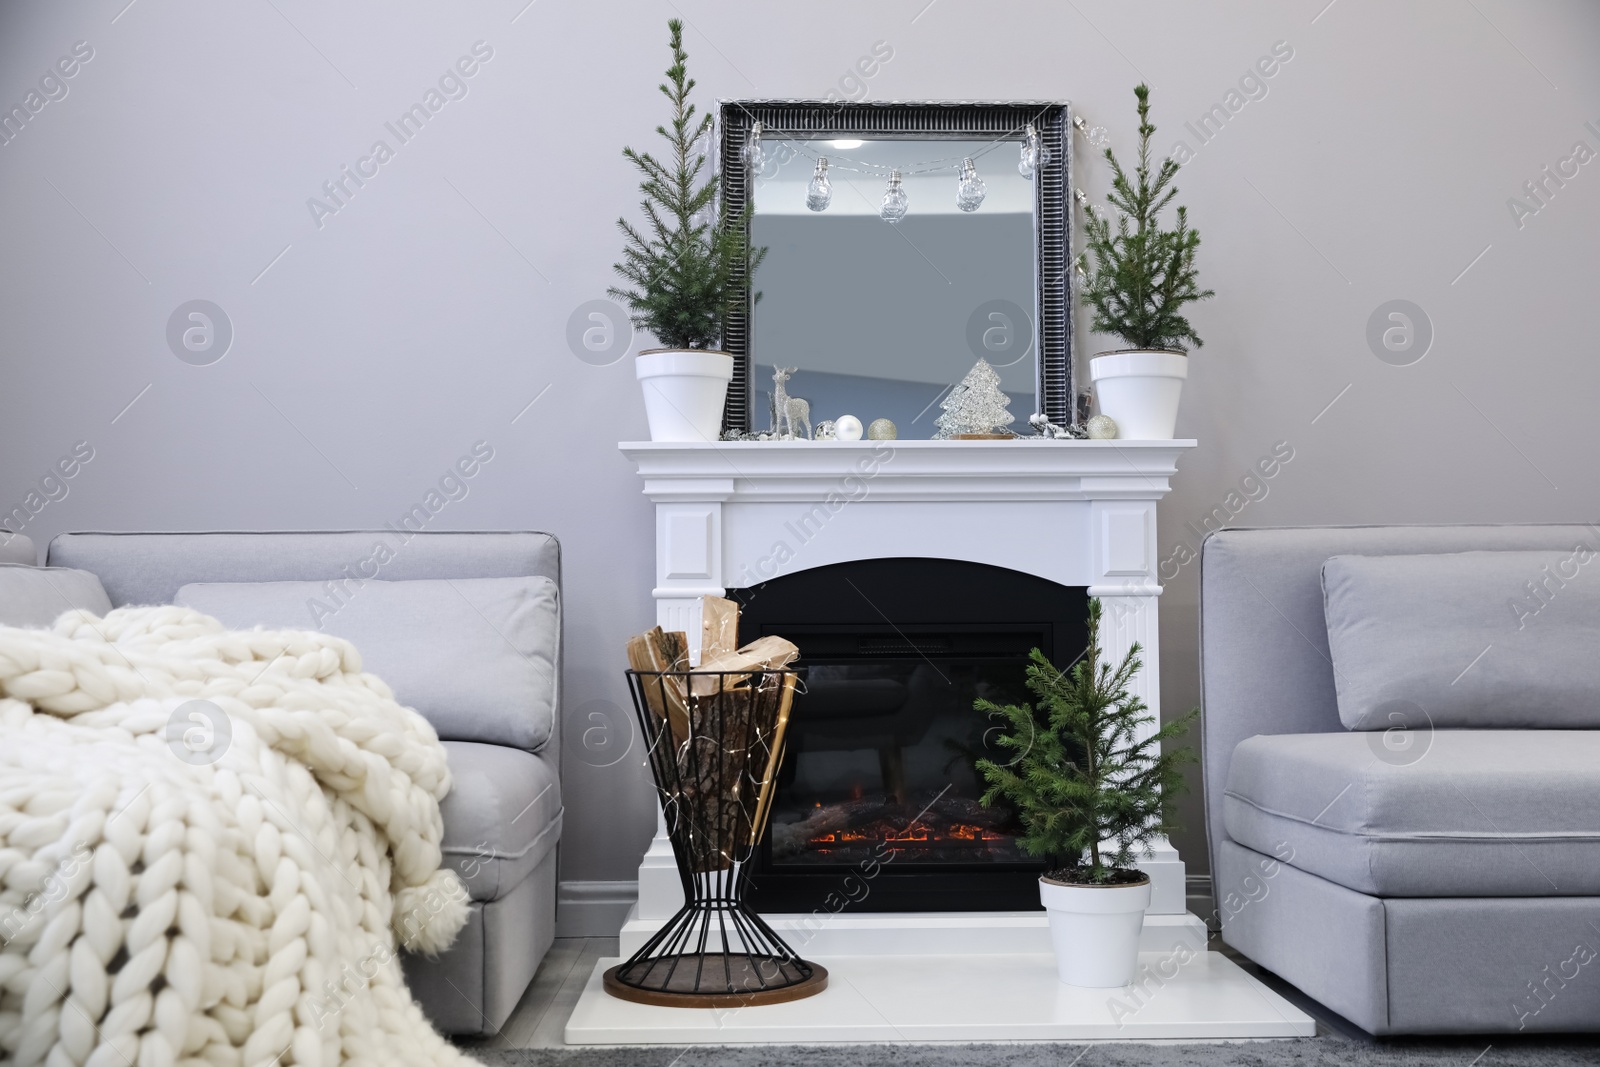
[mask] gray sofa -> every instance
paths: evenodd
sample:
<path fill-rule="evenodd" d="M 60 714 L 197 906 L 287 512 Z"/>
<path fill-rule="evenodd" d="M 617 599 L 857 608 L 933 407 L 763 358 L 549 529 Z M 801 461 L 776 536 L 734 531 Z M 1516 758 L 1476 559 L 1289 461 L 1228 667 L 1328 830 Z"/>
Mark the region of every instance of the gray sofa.
<path fill-rule="evenodd" d="M 338 608 L 319 620 L 324 631 L 355 640 L 367 666 L 389 680 L 399 700 L 428 714 L 447 750 L 454 786 L 442 804 L 445 860 L 460 872 L 472 899 L 470 920 L 452 947 L 436 959 L 404 956 L 409 986 L 437 1028 L 450 1035 L 495 1033 L 516 1005 L 553 940 L 562 811 L 559 777 L 560 557 L 556 538 L 544 533 L 411 533 L 387 532 L 280 533 L 64 534 L 50 542 L 47 564 L 97 574 L 112 606 L 172 603 L 187 586 L 191 602 L 233 626 L 266 625 L 314 628 L 301 587 L 280 584 L 253 590 L 235 583 L 320 583 L 316 603 Z M 482 579 L 533 579 L 543 598 L 530 622 L 526 597 L 518 602 L 520 632 L 492 620 L 460 594 Z M 510 691 L 486 691 L 481 669 L 450 675 L 464 652 L 500 660 L 503 677 L 535 679 Z M 405 581 L 434 589 L 437 605 L 402 611 Z M 372 563 L 377 543 L 390 547 L 380 567 Z M 530 647 L 516 645 L 531 625 Z M 282 606 L 293 602 L 297 613 L 285 618 Z M 381 579 L 364 585 L 351 576 Z"/>
<path fill-rule="evenodd" d="M 1224 941 L 1372 1034 L 1600 1031 L 1600 730 L 1575 728 L 1538 701 L 1503 700 L 1486 718 L 1486 729 L 1439 727 L 1390 711 L 1405 730 L 1347 729 L 1351 702 L 1363 680 L 1351 677 L 1339 643 L 1374 619 L 1342 617 L 1324 591 L 1324 566 L 1375 565 L 1369 557 L 1412 557 L 1386 565 L 1404 568 L 1437 553 L 1530 551 L 1573 554 L 1576 545 L 1600 548 L 1596 528 L 1569 525 L 1224 529 L 1206 539 L 1201 564 L 1201 641 L 1205 796 L 1213 879 Z M 1586 553 L 1563 580 L 1530 573 L 1534 586 L 1506 588 L 1506 598 L 1440 610 L 1438 626 L 1479 607 L 1517 641 L 1561 643 L 1558 612 L 1540 616 L 1536 634 L 1516 625 L 1532 605 L 1583 611 L 1575 626 L 1586 645 L 1599 617 L 1600 569 L 1589 572 Z M 1433 623 L 1388 636 L 1390 658 L 1416 661 L 1415 675 L 1440 670 L 1451 699 L 1465 686 L 1505 683 L 1456 649 L 1428 663 Z M 1502 656 L 1494 670 L 1508 677 L 1527 667 L 1530 656 Z M 1579 688 L 1577 712 L 1600 714 L 1600 692 Z M 1402 616 L 1404 592 L 1374 586 Z M 1545 729 L 1505 729 L 1501 716 Z M 1579 661 L 1579 682 L 1595 672 Z"/>

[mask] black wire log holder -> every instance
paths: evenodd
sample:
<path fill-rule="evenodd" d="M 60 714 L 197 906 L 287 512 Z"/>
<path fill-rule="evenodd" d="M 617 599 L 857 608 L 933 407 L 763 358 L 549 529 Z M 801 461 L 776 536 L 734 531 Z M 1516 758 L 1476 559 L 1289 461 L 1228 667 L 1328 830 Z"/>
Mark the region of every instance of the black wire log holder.
<path fill-rule="evenodd" d="M 827 985 L 826 969 L 802 959 L 744 902 L 751 856 L 766 827 L 798 675 L 793 670 L 628 672 L 627 676 L 684 891 L 685 905 L 628 960 L 604 972 L 604 988 L 612 997 L 649 1004 L 688 1007 L 751 1006 L 797 1000 L 822 991 Z"/>

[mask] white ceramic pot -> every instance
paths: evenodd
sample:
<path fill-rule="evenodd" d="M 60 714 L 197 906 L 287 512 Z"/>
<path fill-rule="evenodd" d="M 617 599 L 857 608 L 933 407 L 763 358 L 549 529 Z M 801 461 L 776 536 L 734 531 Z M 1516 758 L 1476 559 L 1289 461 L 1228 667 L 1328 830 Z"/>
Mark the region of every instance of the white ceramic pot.
<path fill-rule="evenodd" d="M 1061 983 L 1089 988 L 1110 988 L 1128 985 L 1137 973 L 1140 936 L 1145 912 L 1151 900 L 1151 885 L 1147 877 L 1141 884 L 1113 885 L 1066 885 L 1040 879 L 1040 896 L 1047 913 Z"/>
<path fill-rule="evenodd" d="M 671 442 L 716 442 L 719 438 L 728 384 L 733 376 L 734 360 L 727 352 L 702 350 L 654 349 L 641 352 L 636 358 L 636 375 L 641 384 L 652 440 Z"/>
<path fill-rule="evenodd" d="M 1130 350 L 1100 354 L 1090 360 L 1090 371 L 1100 411 L 1116 422 L 1119 438 L 1133 440 L 1169 440 L 1173 438 L 1181 393 L 1188 368 L 1187 355 L 1169 350 Z"/>

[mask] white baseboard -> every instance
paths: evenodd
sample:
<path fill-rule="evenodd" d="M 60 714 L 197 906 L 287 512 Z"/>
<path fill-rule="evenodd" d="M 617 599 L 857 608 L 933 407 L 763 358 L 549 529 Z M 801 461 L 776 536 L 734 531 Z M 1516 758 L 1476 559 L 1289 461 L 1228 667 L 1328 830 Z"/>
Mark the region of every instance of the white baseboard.
<path fill-rule="evenodd" d="M 563 881 L 558 886 L 556 937 L 614 937 L 618 935 L 629 912 L 638 899 L 638 881 Z"/>

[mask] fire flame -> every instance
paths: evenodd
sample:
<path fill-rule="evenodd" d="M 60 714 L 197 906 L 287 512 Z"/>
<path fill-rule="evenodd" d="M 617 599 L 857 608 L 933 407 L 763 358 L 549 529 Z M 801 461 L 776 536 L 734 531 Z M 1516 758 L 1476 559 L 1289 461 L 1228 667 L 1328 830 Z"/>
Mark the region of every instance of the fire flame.
<path fill-rule="evenodd" d="M 904 830 L 885 833 L 862 830 L 841 830 L 818 835 L 808 842 L 813 848 L 825 851 L 828 846 L 883 842 L 892 844 L 923 845 L 948 841 L 953 842 L 976 843 L 1008 840 L 1010 836 L 985 827 L 956 823 L 941 832 L 915 825 Z"/>

